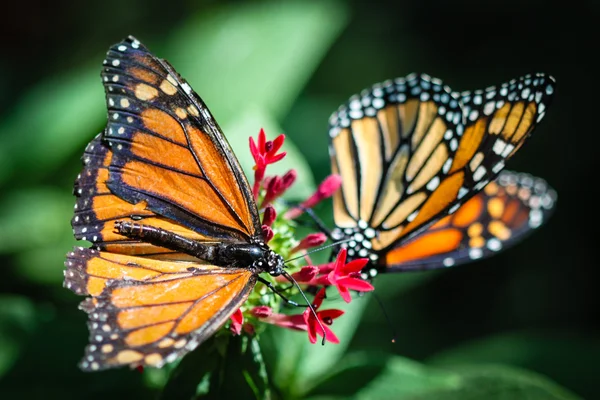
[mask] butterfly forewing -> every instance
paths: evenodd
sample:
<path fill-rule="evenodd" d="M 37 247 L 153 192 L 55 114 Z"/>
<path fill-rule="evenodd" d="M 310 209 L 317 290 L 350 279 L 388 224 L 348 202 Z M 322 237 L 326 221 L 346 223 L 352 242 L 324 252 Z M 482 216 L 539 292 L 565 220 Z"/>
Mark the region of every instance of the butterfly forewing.
<path fill-rule="evenodd" d="M 252 198 L 248 183 L 222 132 L 204 104 L 185 81 L 164 61 L 157 58 L 135 39 L 131 38 L 114 46 L 109 50 L 102 73 L 108 106 L 108 124 L 103 136 L 113 152 L 108 186 L 114 194 L 133 204 L 144 202 L 149 210 L 187 226 L 199 233 L 216 237 L 247 240 L 261 230 L 257 210 Z"/>
<path fill-rule="evenodd" d="M 74 193 L 77 198 L 72 224 L 75 237 L 80 240 L 87 240 L 93 243 L 96 248 L 113 252 L 134 255 L 142 255 L 175 259 L 189 258 L 189 256 L 120 235 L 115 231 L 114 222 L 119 221 L 138 221 L 143 219 L 144 223 L 164 229 L 194 240 L 210 240 L 210 239 L 179 224 L 162 217 L 147 209 L 145 202 L 132 204 L 114 195 L 107 187 L 107 183 L 112 156 L 112 152 L 99 135 L 88 144 L 82 158 L 84 168 L 76 180 L 74 187 Z"/>
<path fill-rule="evenodd" d="M 403 242 L 416 236 L 435 221 L 453 212 L 478 192 L 501 171 L 507 158 L 511 157 L 542 118 L 553 91 L 554 79 L 544 75 L 527 76 L 501 86 L 498 90 L 491 88 L 471 94 L 454 92 L 439 80 L 425 75 L 414 75 L 387 81 L 350 98 L 330 119 L 330 152 L 333 172 L 342 175 L 342 188 L 334 197 L 334 216 L 336 225 L 347 236 L 354 236 L 356 241 L 350 243 L 348 254 L 352 256 L 370 257 L 375 260 Z"/>

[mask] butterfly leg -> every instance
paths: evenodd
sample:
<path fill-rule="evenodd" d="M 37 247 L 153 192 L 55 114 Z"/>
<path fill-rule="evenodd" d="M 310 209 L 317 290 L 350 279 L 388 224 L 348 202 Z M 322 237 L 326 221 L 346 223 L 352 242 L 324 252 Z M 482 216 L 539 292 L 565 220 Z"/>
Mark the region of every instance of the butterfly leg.
<path fill-rule="evenodd" d="M 281 291 L 274 287 L 271 282 L 270 282 L 259 276 L 258 281 L 264 284 L 275 294 L 284 300 L 286 303 L 295 307 L 309 307 L 308 304 L 298 304 L 297 302 L 290 300 L 281 293 Z M 286 290 L 290 288 L 287 288 L 283 290 Z"/>

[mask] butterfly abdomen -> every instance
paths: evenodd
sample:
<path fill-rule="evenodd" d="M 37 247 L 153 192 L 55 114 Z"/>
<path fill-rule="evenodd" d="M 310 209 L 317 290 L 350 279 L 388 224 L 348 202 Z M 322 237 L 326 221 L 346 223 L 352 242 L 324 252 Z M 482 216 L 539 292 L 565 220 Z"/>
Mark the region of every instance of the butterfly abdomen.
<path fill-rule="evenodd" d="M 187 238 L 177 234 L 157 227 L 124 221 L 116 221 L 115 226 L 116 232 L 131 239 L 135 239 L 172 250 L 188 254 L 215 265 L 236 268 L 253 268 L 257 274 L 264 271 L 270 271 L 282 264 L 282 260 L 267 248 L 265 244 L 257 240 L 256 243 L 205 243 Z"/>

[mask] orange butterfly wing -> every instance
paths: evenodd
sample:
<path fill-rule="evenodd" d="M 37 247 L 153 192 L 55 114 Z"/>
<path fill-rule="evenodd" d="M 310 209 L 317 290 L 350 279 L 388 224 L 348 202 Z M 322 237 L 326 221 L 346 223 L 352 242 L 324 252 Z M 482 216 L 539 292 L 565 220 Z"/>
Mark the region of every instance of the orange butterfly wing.
<path fill-rule="evenodd" d="M 133 222 L 170 232 L 195 241 L 210 242 L 248 243 L 262 237 L 256 205 L 246 178 L 221 131 L 203 102 L 190 87 L 166 62 L 155 57 L 135 38 L 130 37 L 110 48 L 102 73 L 109 115 L 106 129 L 88 145 L 83 157 L 84 169 L 75 182 L 74 194 L 78 197 L 72 222 L 75 238 L 93 242 L 93 249 L 77 248 L 67 256 L 64 285 L 79 295 L 90 295 L 80 306 L 89 314 L 90 343 L 80 367 L 85 370 L 96 370 L 125 365 L 161 366 L 190 351 L 216 331 L 245 300 L 258 279 L 252 270 L 209 265 L 191 256 L 120 235 L 115 230 L 115 222 Z"/>
<path fill-rule="evenodd" d="M 86 348 L 86 354 L 80 365 L 83 370 L 96 370 L 125 365 L 135 366 L 140 365 L 159 367 L 192 350 L 217 330 L 243 303 L 254 286 L 257 277 L 248 269 L 228 268 L 183 261 L 173 262 L 102 252 L 93 249 L 77 248 L 66 259 L 65 286 L 80 295 L 92 295 L 80 307 L 89 314 L 90 344 Z"/>
<path fill-rule="evenodd" d="M 143 219 L 144 223 L 164 229 L 194 240 L 208 240 L 210 239 L 183 226 L 158 215 L 146 208 L 146 202 L 132 204 L 116 196 L 108 189 L 107 184 L 112 153 L 98 135 L 93 141 L 89 143 L 82 158 L 84 166 L 74 185 L 74 193 L 77 198 L 72 224 L 74 235 L 78 240 L 87 240 L 93 243 L 96 248 L 111 252 L 135 255 L 143 255 L 158 258 L 183 259 L 191 258 L 187 255 L 122 236 L 115 231 L 114 224 L 117 220 L 134 222 Z"/>
<path fill-rule="evenodd" d="M 334 195 L 334 221 L 344 237 L 356 237 L 355 246 L 349 245 L 348 256 L 372 257 L 373 262 L 398 245 L 417 236 L 433 222 L 456 211 L 459 207 L 476 194 L 502 170 L 504 163 L 522 144 L 543 117 L 554 89 L 554 78 L 542 74 L 528 75 L 494 88 L 459 95 L 434 77 L 416 74 L 379 84 L 354 96 L 330 118 L 330 153 L 333 172 L 341 175 L 343 181 L 341 190 Z"/>
<path fill-rule="evenodd" d="M 388 271 L 403 271 L 442 268 L 466 263 L 490 256 L 519 242 L 550 217 L 556 201 L 556 193 L 544 180 L 525 174 L 503 171 L 496 181 L 492 182 L 458 209 L 455 213 L 440 220 L 412 240 L 402 244 L 388 252 L 382 261 Z"/>
<path fill-rule="evenodd" d="M 112 151 L 107 185 L 112 193 L 131 204 L 142 205 L 148 210 L 179 223 L 200 234 L 224 239 L 247 241 L 261 231 L 258 212 L 245 176 L 227 141 L 204 103 L 166 61 L 158 59 L 133 37 L 109 49 L 102 73 L 108 106 L 108 123 L 103 135 L 104 142 Z"/>

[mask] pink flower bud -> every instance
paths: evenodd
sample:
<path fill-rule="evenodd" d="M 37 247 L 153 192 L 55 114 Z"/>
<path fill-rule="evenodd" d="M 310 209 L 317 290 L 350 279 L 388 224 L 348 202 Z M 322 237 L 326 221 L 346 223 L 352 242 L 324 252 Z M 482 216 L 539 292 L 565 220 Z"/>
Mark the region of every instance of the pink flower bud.
<path fill-rule="evenodd" d="M 230 331 L 234 334 L 236 335 L 240 335 L 242 327 L 243 321 L 243 314 L 240 308 L 235 313 L 231 315 L 230 319 L 231 319 Z"/>
<path fill-rule="evenodd" d="M 262 225 L 262 231 L 265 242 L 266 243 L 267 243 L 273 238 L 274 234 L 273 230 L 268 226 L 266 225 Z"/>
<path fill-rule="evenodd" d="M 300 204 L 304 208 L 311 208 L 323 200 L 329 198 L 339 189 L 342 183 L 341 175 L 333 174 L 325 178 L 325 179 L 311 196 Z M 292 219 L 296 218 L 303 213 L 303 209 L 298 207 L 289 210 L 285 216 L 288 219 Z"/>
<path fill-rule="evenodd" d="M 265 208 L 263 216 L 263 225 L 269 227 L 271 227 L 276 218 L 276 210 L 270 205 L 269 205 Z"/>
<path fill-rule="evenodd" d="M 273 314 L 273 310 L 270 307 L 266 306 L 257 306 L 252 309 L 251 312 L 252 315 L 257 318 L 265 318 L 269 317 Z"/>
<path fill-rule="evenodd" d="M 308 234 L 305 238 L 301 240 L 299 244 L 290 251 L 290 253 L 294 253 L 298 251 L 315 247 L 321 245 L 327 241 L 327 236 L 323 233 L 311 233 L 313 234 Z"/>
<path fill-rule="evenodd" d="M 302 270 L 292 274 L 292 277 L 299 283 L 308 283 L 314 279 L 317 275 L 319 270 L 319 268 L 315 266 L 305 266 L 300 269 Z"/>

